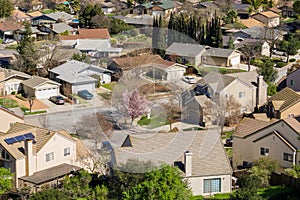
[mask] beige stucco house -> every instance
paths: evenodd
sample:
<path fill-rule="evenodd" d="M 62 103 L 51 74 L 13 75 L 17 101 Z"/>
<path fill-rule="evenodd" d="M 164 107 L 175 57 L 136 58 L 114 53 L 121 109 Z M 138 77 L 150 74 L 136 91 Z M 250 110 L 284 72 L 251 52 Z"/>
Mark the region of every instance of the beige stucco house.
<path fill-rule="evenodd" d="M 288 118 L 276 121 L 263 121 L 247 118 L 243 119 L 233 135 L 233 160 L 237 162 L 236 164 L 243 165 L 241 164 L 247 165 L 260 158 L 267 156 L 278 161 L 281 167 L 288 168 L 296 164 L 300 164 L 300 156 L 299 152 L 300 146 L 299 140 L 298 140 L 300 132 L 300 123 L 296 119 L 291 117 L 292 118 Z"/>
<path fill-rule="evenodd" d="M 26 80 L 30 78 L 30 75 L 25 74 L 25 73 L 14 70 L 8 69 L 0 68 L 0 96 L 5 96 L 12 93 L 13 92 L 19 92 L 21 89 L 20 83 L 24 80 Z"/>
<path fill-rule="evenodd" d="M 300 69 L 298 69 L 296 70 L 291 73 L 287 75 L 286 81 L 287 87 L 291 88 L 292 89 L 297 92 L 300 92 Z"/>
<path fill-rule="evenodd" d="M 25 122 L 24 121 L 23 117 L 16 114 L 12 111 L 8 109 L 1 106 L 0 107 L 0 132 L 4 132 L 8 131 L 11 125 L 17 122 L 21 123 Z"/>
<path fill-rule="evenodd" d="M 297 116 L 300 115 L 300 94 L 299 94 L 290 88 L 287 87 L 282 90 L 268 99 L 268 102 L 266 106 L 267 115 L 272 118 L 283 119 L 293 116 Z"/>
<path fill-rule="evenodd" d="M 52 96 L 56 96 L 59 95 L 60 91 L 60 83 L 50 80 L 50 79 L 37 76 L 32 76 L 32 77 L 28 79 L 21 82 L 22 86 L 22 88 L 25 94 L 34 96 L 35 97 L 38 99 L 47 99 Z"/>
<path fill-rule="evenodd" d="M 268 27 L 275 27 L 279 26 L 280 22 L 280 16 L 278 14 L 271 11 L 265 11 L 263 12 L 262 12 L 252 15 L 252 19 L 253 18 L 261 22 Z"/>
<path fill-rule="evenodd" d="M 218 66 L 223 67 L 238 67 L 240 63 L 241 55 L 238 51 L 230 49 L 214 48 L 210 47 L 207 47 L 206 46 L 205 51 L 202 55 L 202 63 L 206 65 Z"/>
<path fill-rule="evenodd" d="M 12 173 L 14 173 L 14 184 L 15 188 L 28 187 L 34 192 L 42 188 L 47 187 L 56 186 L 60 184 L 60 180 L 70 173 L 79 169 L 79 167 L 75 166 L 77 157 L 76 146 L 76 142 L 66 131 L 53 131 L 21 123 L 14 123 L 6 133 L 0 136 L 0 150 L 1 154 L 0 161 L 0 167 L 10 168 Z"/>
<path fill-rule="evenodd" d="M 128 135 L 122 145 L 113 149 L 112 154 L 112 163 L 114 167 L 131 160 L 151 161 L 155 164 L 162 164 L 162 163 L 177 167 L 183 171 L 182 176 L 188 183 L 194 195 L 209 195 L 217 193 L 227 193 L 231 192 L 231 176 L 232 172 L 230 164 L 226 156 L 223 145 L 217 132 L 209 133 L 206 131 L 187 131 L 189 132 L 167 133 L 160 133 L 153 135 L 148 135 L 145 137 L 140 136 Z M 210 134 L 209 138 L 206 134 Z"/>

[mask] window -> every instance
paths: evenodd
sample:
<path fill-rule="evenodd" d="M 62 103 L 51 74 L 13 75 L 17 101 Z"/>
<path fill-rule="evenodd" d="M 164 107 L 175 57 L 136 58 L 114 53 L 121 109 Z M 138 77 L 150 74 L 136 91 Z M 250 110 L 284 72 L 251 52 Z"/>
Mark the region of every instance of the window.
<path fill-rule="evenodd" d="M 245 92 L 239 92 L 239 98 L 244 98 L 245 96 Z"/>
<path fill-rule="evenodd" d="M 54 152 L 53 152 L 46 154 L 46 162 L 53 160 L 54 160 Z"/>
<path fill-rule="evenodd" d="M 66 147 L 68 148 L 64 148 L 64 156 L 70 155 L 70 147 Z"/>
<path fill-rule="evenodd" d="M 269 153 L 269 149 L 267 148 L 261 147 L 260 152 L 261 155 L 268 156 Z"/>
<path fill-rule="evenodd" d="M 290 85 L 293 86 L 294 84 L 294 80 L 290 80 Z"/>
<path fill-rule="evenodd" d="M 204 193 L 210 193 L 221 192 L 221 178 L 216 178 L 212 179 L 204 179 L 204 187 L 203 189 Z"/>
<path fill-rule="evenodd" d="M 10 158 L 8 152 L 4 150 L 2 150 L 1 157 L 4 159 L 9 160 Z"/>
<path fill-rule="evenodd" d="M 283 156 L 283 160 L 291 162 L 293 162 L 293 155 L 292 154 L 284 153 Z"/>

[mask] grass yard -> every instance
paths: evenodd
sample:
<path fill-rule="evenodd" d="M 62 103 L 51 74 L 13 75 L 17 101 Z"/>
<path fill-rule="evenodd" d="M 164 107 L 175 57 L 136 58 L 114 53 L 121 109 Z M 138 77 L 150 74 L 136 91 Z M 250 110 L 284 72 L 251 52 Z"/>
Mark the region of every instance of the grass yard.
<path fill-rule="evenodd" d="M 107 100 L 110 100 L 111 98 L 111 93 L 109 92 L 105 92 L 107 93 L 97 93 L 98 95 Z"/>
<path fill-rule="evenodd" d="M 218 71 L 222 74 L 238 73 L 239 72 L 246 72 L 246 70 L 236 69 L 226 68 L 210 67 L 202 67 L 204 68 L 199 68 L 199 71 L 202 76 L 203 76 L 208 73 L 212 71 Z"/>
<path fill-rule="evenodd" d="M 146 128 L 150 128 L 150 129 L 159 127 L 161 126 L 168 125 L 168 122 L 165 121 L 167 120 L 160 116 L 151 116 L 150 120 L 149 118 L 148 120 L 147 116 L 142 116 L 140 120 L 136 123 L 139 124 L 141 126 L 145 126 Z"/>
<path fill-rule="evenodd" d="M 285 199 L 288 197 L 290 197 L 287 199 L 294 200 L 298 199 L 300 198 L 295 195 L 297 194 L 293 194 L 293 192 L 291 188 L 283 186 L 271 186 L 271 187 L 260 189 L 259 189 L 257 193 L 261 196 L 266 199 L 272 199 L 276 200 Z"/>
<path fill-rule="evenodd" d="M 8 98 L 1 98 L 0 101 L 0 105 L 5 107 L 8 108 L 12 108 L 19 107 L 19 106 L 18 102 L 12 99 Z"/>
<path fill-rule="evenodd" d="M 221 200 L 230 199 L 230 193 L 225 193 L 223 194 L 217 194 L 207 197 L 208 200 L 209 199 L 214 199 L 219 200 L 217 199 Z M 207 198 L 200 195 L 198 196 L 194 196 L 189 199 L 192 200 L 205 200 Z"/>
<path fill-rule="evenodd" d="M 14 44 L 6 46 L 6 49 L 17 49 L 18 45 L 19 44 Z"/>
<path fill-rule="evenodd" d="M 116 82 L 114 82 L 110 83 L 102 84 L 101 87 L 103 87 L 109 90 L 113 90 L 113 89 L 116 84 Z"/>
<path fill-rule="evenodd" d="M 41 12 L 44 14 L 48 14 L 54 12 L 54 10 L 50 9 L 43 9 Z"/>
<path fill-rule="evenodd" d="M 227 131 L 222 134 L 222 139 L 226 139 L 231 137 L 233 135 L 234 131 Z"/>

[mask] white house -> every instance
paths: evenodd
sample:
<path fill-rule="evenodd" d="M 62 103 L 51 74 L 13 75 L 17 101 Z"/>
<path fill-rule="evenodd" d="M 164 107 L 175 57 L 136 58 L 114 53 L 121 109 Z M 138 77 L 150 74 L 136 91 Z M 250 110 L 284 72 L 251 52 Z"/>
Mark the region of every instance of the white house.
<path fill-rule="evenodd" d="M 61 84 L 58 83 L 49 79 L 37 76 L 32 76 L 32 77 L 28 79 L 21 82 L 23 90 L 25 94 L 33 96 L 37 99 L 47 99 L 52 96 L 56 96 L 59 95 L 59 88 Z"/>
<path fill-rule="evenodd" d="M 68 95 L 75 94 L 81 90 L 87 90 L 94 93 L 97 79 L 104 83 L 111 82 L 111 75 L 113 72 L 104 68 L 78 61 L 74 60 L 71 60 L 57 67 L 50 70 L 50 78 L 62 84 L 61 89 L 64 95 Z"/>
<path fill-rule="evenodd" d="M 158 165 L 163 163 L 178 167 L 183 171 L 182 176 L 188 183 L 194 195 L 209 195 L 217 193 L 227 193 L 231 192 L 231 178 L 232 170 L 225 153 L 223 145 L 218 134 L 209 132 L 210 136 L 207 140 L 207 131 L 194 131 L 192 132 L 164 133 L 160 133 L 150 136 L 145 137 L 128 135 L 121 147 L 115 147 L 112 152 L 112 163 L 115 167 L 131 160 L 150 161 Z"/>
<path fill-rule="evenodd" d="M 0 163 L 0 167 L 10 168 L 12 173 L 14 173 L 14 187 L 19 188 L 27 186 L 34 192 L 44 187 L 57 186 L 61 184 L 60 181 L 64 176 L 80 169 L 78 166 L 75 166 L 76 160 L 76 142 L 66 131 L 53 131 L 21 123 L 14 123 L 6 134 L 2 134 L 0 137 L 0 150 L 1 154 Z"/>

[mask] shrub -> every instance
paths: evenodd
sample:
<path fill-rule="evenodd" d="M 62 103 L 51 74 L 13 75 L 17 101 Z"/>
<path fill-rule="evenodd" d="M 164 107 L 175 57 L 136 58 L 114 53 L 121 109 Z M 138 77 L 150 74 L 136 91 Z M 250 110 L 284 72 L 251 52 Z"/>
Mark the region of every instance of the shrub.
<path fill-rule="evenodd" d="M 11 94 L 11 95 L 15 95 L 16 93 L 16 91 L 12 91 Z"/>
<path fill-rule="evenodd" d="M 283 60 L 279 58 L 272 58 L 272 60 L 274 63 L 283 62 Z"/>
<path fill-rule="evenodd" d="M 24 101 L 28 100 L 20 94 L 17 94 L 16 97 Z"/>
<path fill-rule="evenodd" d="M 285 64 L 287 63 L 282 62 L 278 62 L 276 65 L 277 68 L 281 68 L 287 65 Z"/>
<path fill-rule="evenodd" d="M 288 61 L 291 62 L 295 62 L 297 60 L 294 58 L 292 58 Z"/>

